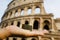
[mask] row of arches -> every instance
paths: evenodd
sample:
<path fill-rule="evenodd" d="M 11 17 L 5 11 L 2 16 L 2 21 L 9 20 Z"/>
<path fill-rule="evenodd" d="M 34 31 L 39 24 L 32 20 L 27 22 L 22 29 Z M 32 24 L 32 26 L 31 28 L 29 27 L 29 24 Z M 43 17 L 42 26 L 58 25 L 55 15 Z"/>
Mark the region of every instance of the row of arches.
<path fill-rule="evenodd" d="M 39 14 L 40 12 L 40 8 L 38 7 L 37 6 L 34 10 L 35 15 L 36 14 Z M 29 8 L 29 10 L 28 8 L 26 12 L 28 16 L 29 15 L 32 13 L 32 8 Z M 23 8 L 20 12 L 20 16 L 23 16 L 25 12 L 25 10 Z M 18 14 L 18 10 L 15 11 L 15 16 L 19 15 Z M 10 16 L 12 16 L 13 13 L 11 12 Z"/>
<path fill-rule="evenodd" d="M 43 23 L 43 29 L 49 30 L 50 29 L 50 25 L 51 23 L 47 20 L 46 19 Z M 40 22 L 36 20 L 35 20 L 32 25 L 33 25 L 33 29 L 37 29 L 37 31 L 40 27 Z M 17 23 L 18 28 L 19 27 L 20 27 L 21 24 L 19 20 Z M 29 25 L 29 21 L 25 21 L 25 24 Z M 5 27 L 8 26 L 8 23 L 5 23 Z M 13 22 L 12 20 L 11 25 L 14 25 L 14 21 Z M 3 26 L 1 27 L 4 27 L 4 23 Z"/>
<path fill-rule="evenodd" d="M 13 40 L 17 40 L 17 37 L 13 37 Z M 26 38 L 21 38 L 21 40 L 26 40 Z M 31 40 L 36 40 L 36 38 L 32 38 Z M 6 40 L 9 40 L 9 38 L 6 38 Z"/>
<path fill-rule="evenodd" d="M 32 15 L 33 10 L 35 15 L 36 14 L 39 14 L 41 11 L 39 6 L 36 6 L 34 9 L 34 11 L 32 7 L 31 9 L 30 6 L 28 9 L 28 6 L 26 10 L 24 9 L 19 9 L 21 10 L 17 9 L 16 9 L 6 13 L 3 18 L 4 19 L 8 17 L 9 16 L 10 17 L 14 17 L 12 16 L 18 17 L 20 14 L 20 16 L 24 16 L 25 12 L 28 13 L 25 15 L 30 15 L 31 13 Z M 13 16 L 13 14 L 14 14 L 14 15 Z"/>

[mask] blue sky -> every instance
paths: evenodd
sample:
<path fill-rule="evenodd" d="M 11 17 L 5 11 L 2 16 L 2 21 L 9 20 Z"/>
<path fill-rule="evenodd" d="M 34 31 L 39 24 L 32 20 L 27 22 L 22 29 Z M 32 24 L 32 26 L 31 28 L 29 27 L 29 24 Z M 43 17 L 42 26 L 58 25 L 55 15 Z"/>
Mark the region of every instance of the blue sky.
<path fill-rule="evenodd" d="M 54 14 L 54 18 L 59 18 L 60 16 L 60 0 L 44 0 L 44 6 L 47 13 L 53 13 Z M 1 22 L 1 17 L 2 17 L 7 7 L 7 5 L 13 0 L 0 0 L 0 20 Z"/>

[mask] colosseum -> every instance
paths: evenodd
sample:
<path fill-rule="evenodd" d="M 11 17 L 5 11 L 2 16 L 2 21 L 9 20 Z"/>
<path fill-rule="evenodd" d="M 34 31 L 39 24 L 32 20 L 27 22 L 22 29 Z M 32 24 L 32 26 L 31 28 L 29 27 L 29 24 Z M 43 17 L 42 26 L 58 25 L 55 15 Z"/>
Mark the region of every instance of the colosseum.
<path fill-rule="evenodd" d="M 51 13 L 46 13 L 45 9 L 44 8 L 44 1 L 42 0 L 12 0 L 8 5 L 8 6 L 4 14 L 5 15 L 3 15 L 1 20 L 2 20 L 0 24 L 0 28 L 3 28 L 10 25 L 15 25 L 19 27 L 20 28 L 33 31 L 34 30 L 44 30 L 45 29 L 49 31 L 51 33 L 46 34 L 43 36 L 29 37 L 24 37 L 14 36 L 3 39 L 4 40 L 60 40 L 60 18 L 58 18 L 54 19 L 54 15 Z"/>

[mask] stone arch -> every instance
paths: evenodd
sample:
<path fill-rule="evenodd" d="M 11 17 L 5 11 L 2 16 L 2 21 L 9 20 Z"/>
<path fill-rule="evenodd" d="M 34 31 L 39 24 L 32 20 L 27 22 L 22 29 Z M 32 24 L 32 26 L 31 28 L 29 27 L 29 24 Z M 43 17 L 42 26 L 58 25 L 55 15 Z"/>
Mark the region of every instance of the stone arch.
<path fill-rule="evenodd" d="M 11 25 L 14 25 L 14 21 L 13 22 L 12 20 Z"/>
<path fill-rule="evenodd" d="M 34 37 L 30 40 L 38 40 L 38 38 L 36 37 Z"/>
<path fill-rule="evenodd" d="M 15 11 L 15 17 L 17 17 L 18 13 L 18 9 L 16 10 Z"/>
<path fill-rule="evenodd" d="M 25 24 L 29 24 L 29 20 L 28 22 L 26 19 Z"/>
<path fill-rule="evenodd" d="M 24 15 L 24 9 L 21 9 L 21 15 Z"/>
<path fill-rule="evenodd" d="M 23 40 L 25 40 L 25 38 L 20 39 Z"/>
<path fill-rule="evenodd" d="M 39 22 L 36 20 L 35 20 L 33 25 L 33 29 L 38 29 L 39 25 Z"/>
<path fill-rule="evenodd" d="M 40 7 L 38 6 L 36 6 L 35 11 L 36 15 L 38 13 L 40 13 Z"/>
<path fill-rule="evenodd" d="M 7 27 L 8 25 L 8 23 L 6 21 L 4 26 Z"/>
<path fill-rule="evenodd" d="M 9 40 L 8 36 L 6 39 L 7 40 Z"/>
<path fill-rule="evenodd" d="M 18 27 L 20 27 L 20 21 L 18 21 L 17 24 Z"/>
<path fill-rule="evenodd" d="M 10 13 L 10 16 L 12 16 L 12 10 Z"/>
<path fill-rule="evenodd" d="M 14 36 L 13 39 L 13 40 L 17 40 Z"/>
<path fill-rule="evenodd" d="M 50 30 L 50 22 L 47 20 L 44 21 L 44 25 L 43 29 Z"/>
<path fill-rule="evenodd" d="M 32 38 L 32 40 L 37 40 L 34 38 Z"/>
<path fill-rule="evenodd" d="M 28 15 L 32 13 L 32 8 L 30 6 L 27 11 L 28 13 Z"/>

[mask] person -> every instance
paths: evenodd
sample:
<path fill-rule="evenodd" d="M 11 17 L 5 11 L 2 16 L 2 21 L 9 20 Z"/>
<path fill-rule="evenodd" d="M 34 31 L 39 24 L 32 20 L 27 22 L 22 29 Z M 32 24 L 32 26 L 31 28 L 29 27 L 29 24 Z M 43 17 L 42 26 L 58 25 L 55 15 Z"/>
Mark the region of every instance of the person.
<path fill-rule="evenodd" d="M 47 30 L 37 31 L 38 30 L 31 31 L 23 29 L 21 29 L 16 26 L 12 25 L 13 26 L 8 26 L 5 28 L 0 29 L 0 38 L 1 40 L 10 36 L 13 34 L 16 35 L 28 37 L 35 36 L 42 36 L 46 33 L 48 33 L 48 31 Z"/>

